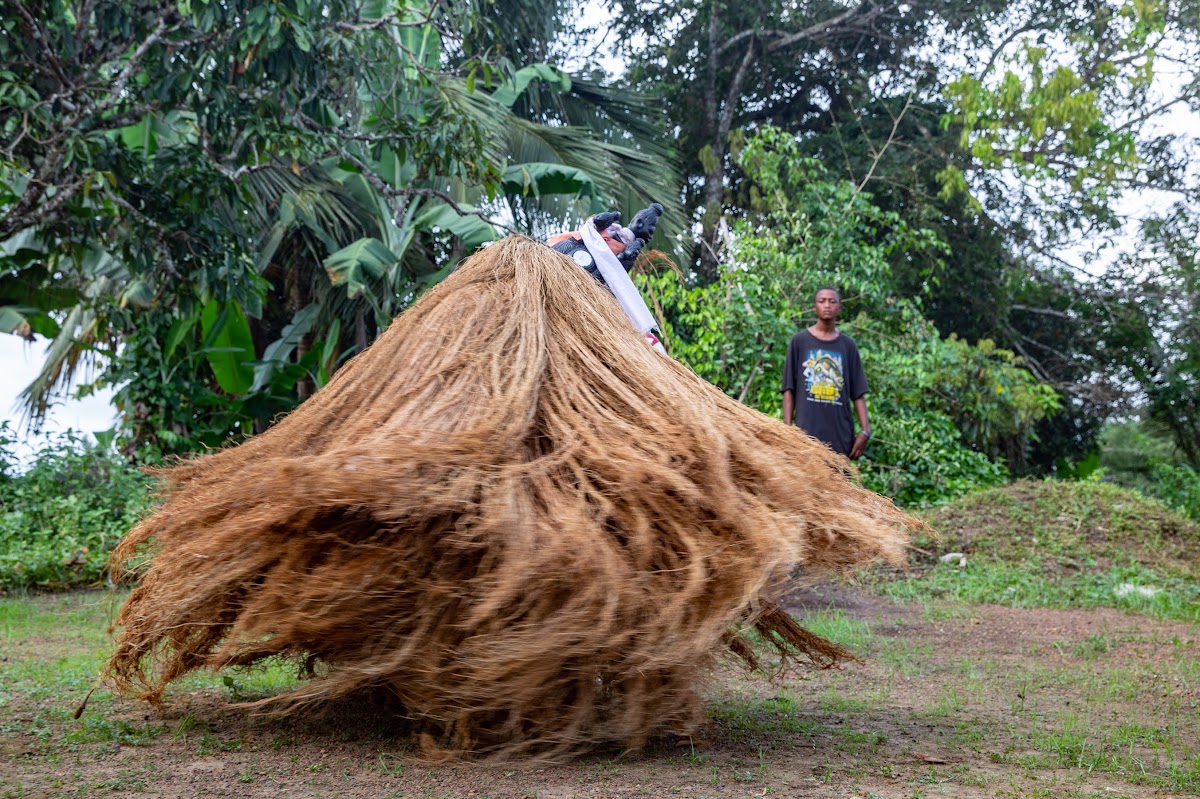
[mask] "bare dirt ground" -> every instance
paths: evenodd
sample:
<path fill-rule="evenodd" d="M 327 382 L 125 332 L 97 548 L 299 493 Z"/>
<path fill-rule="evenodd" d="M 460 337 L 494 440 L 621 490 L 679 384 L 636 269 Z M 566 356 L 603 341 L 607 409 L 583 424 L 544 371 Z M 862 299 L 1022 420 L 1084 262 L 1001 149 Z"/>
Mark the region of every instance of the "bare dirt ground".
<path fill-rule="evenodd" d="M 1110 610 L 1054 610 L 955 605 L 900 605 L 851 588 L 827 586 L 793 591 L 788 605 L 799 614 L 816 610 L 841 632 L 836 636 L 867 659 L 839 670 L 801 673 L 775 679 L 746 675 L 731 665 L 712 676 L 708 729 L 690 741 L 665 736 L 638 753 L 601 750 L 562 764 L 434 764 L 422 759 L 378 707 L 342 706 L 318 717 L 262 718 L 228 708 L 229 687 L 177 691 L 162 714 L 128 700 L 99 697 L 78 722 L 69 716 L 87 686 L 39 693 L 19 676 L 68 658 L 75 643 L 48 635 L 35 642 L 7 640 L 0 662 L 0 796 L 465 797 L 764 797 L 1147 797 L 1198 793 L 1200 782 L 1200 628 L 1190 624 L 1158 621 Z"/>

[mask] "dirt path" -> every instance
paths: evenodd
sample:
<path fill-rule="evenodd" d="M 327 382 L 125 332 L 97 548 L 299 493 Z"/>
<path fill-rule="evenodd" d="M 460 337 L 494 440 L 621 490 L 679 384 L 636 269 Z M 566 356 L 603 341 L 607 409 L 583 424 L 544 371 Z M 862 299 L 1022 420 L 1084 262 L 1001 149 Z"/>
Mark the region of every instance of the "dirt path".
<path fill-rule="evenodd" d="M 46 632 L 35 641 L 0 637 L 0 725 L 0 796 L 139 796 L 440 797 L 760 797 L 1144 797 L 1200 793 L 1200 628 L 1104 610 L 1043 610 L 961 605 L 901 606 L 843 586 L 793 591 L 788 603 L 796 611 L 812 610 L 867 661 L 837 671 L 804 673 L 781 679 L 749 678 L 731 667 L 713 676 L 709 728 L 693 742 L 663 738 L 641 753 L 600 752 L 559 765 L 433 765 L 415 756 L 408 741 L 396 735 L 381 708 L 344 705 L 318 718 L 263 719 L 225 708 L 229 687 L 202 687 L 177 694 L 162 715 L 129 701 L 98 697 L 80 722 L 68 716 L 88 682 L 81 677 L 64 680 L 62 690 L 38 690 L 36 675 L 70 661 L 74 644 Z"/>

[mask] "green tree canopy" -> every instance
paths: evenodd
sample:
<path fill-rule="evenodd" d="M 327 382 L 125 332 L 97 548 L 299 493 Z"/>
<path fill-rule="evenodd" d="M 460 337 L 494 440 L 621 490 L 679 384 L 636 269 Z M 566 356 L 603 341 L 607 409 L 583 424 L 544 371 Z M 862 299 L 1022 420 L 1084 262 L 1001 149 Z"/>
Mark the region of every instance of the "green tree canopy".
<path fill-rule="evenodd" d="M 54 337 L 45 371 L 26 393 L 35 419 L 82 364 L 107 358 L 100 384 L 114 385 L 137 451 L 166 452 L 219 442 L 232 432 L 260 427 L 326 380 L 341 359 L 366 345 L 394 314 L 479 244 L 496 236 L 505 211 L 558 202 L 560 225 L 589 212 L 632 200 L 672 202 L 678 191 L 668 149 L 648 138 L 653 128 L 637 98 L 540 63 L 519 69 L 489 43 L 514 33 L 481 17 L 477 6 L 402 0 L 147 3 L 134 0 L 52 3 L 39 10 L 18 0 L 0 28 L 0 126 L 6 133 L 0 176 L 0 320 L 3 331 Z M 533 97 L 547 97 L 572 114 L 548 113 Z M 519 41 L 510 53 L 530 52 Z"/>

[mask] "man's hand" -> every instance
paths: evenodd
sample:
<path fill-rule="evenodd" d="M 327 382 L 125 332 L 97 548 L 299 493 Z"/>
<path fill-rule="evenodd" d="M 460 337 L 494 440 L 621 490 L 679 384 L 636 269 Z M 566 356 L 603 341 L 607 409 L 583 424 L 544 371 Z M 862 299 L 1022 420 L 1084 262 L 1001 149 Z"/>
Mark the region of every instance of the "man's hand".
<path fill-rule="evenodd" d="M 869 442 L 869 436 L 864 433 L 859 433 L 854 440 L 849 457 L 852 460 L 856 460 L 862 457 L 866 450 Z"/>
<path fill-rule="evenodd" d="M 631 242 L 625 245 L 625 248 L 621 254 L 617 256 L 618 259 L 627 272 L 631 271 L 644 243 L 642 239 L 636 238 Z"/>
<path fill-rule="evenodd" d="M 658 203 L 651 203 L 648 207 L 638 212 L 630 222 L 629 227 L 635 238 L 641 239 L 643 244 L 648 242 L 653 235 L 660 217 L 664 210 L 662 205 Z"/>
<path fill-rule="evenodd" d="M 609 211 L 594 215 L 593 220 L 593 224 L 596 229 L 601 232 L 605 231 L 612 225 L 618 222 L 621 216 L 620 211 Z"/>

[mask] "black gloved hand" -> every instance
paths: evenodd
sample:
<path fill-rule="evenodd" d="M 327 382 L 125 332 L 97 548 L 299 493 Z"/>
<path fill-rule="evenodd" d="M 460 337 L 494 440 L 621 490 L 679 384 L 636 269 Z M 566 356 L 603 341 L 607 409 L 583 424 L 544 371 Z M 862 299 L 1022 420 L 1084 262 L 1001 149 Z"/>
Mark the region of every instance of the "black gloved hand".
<path fill-rule="evenodd" d="M 620 211 L 610 211 L 594 215 L 593 220 L 594 225 L 597 230 L 602 232 L 606 230 L 620 219 L 621 215 Z"/>
<path fill-rule="evenodd" d="M 664 210 L 662 205 L 658 203 L 651 203 L 648 207 L 638 212 L 630 223 L 629 227 L 635 237 L 642 240 L 643 244 L 649 241 L 653 235 L 660 217 Z"/>
<path fill-rule="evenodd" d="M 637 257 L 644 245 L 644 241 L 640 238 L 636 238 L 630 243 L 626 244 L 625 248 L 621 254 L 617 256 L 618 259 L 627 272 L 631 270 Z"/>

